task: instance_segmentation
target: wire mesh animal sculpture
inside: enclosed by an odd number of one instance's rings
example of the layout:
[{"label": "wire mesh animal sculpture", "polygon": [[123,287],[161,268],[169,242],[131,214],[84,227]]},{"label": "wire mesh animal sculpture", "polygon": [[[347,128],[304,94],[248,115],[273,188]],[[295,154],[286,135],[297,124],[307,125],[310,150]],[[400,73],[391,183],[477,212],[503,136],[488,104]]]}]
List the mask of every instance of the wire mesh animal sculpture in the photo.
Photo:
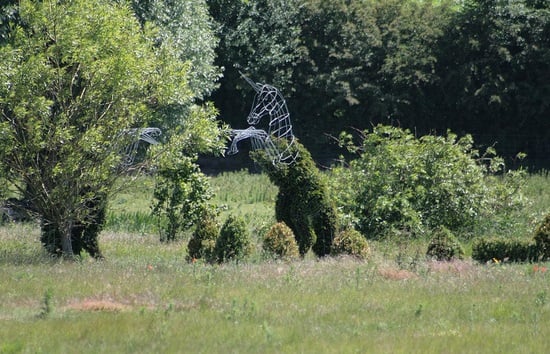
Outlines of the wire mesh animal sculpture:
[{"label": "wire mesh animal sculpture", "polygon": [[122,151],[122,160],[121,164],[123,168],[127,168],[133,164],[137,154],[139,144],[142,141],[152,145],[158,144],[157,138],[161,135],[161,130],[158,128],[149,127],[145,128],[137,128],[125,130],[122,134],[127,136],[130,140],[129,144],[125,146],[124,151]]},{"label": "wire mesh animal sculpture", "polygon": [[[247,121],[251,126],[246,129],[240,129],[232,130],[231,134],[233,138],[232,143],[227,153],[230,155],[236,154],[238,151],[237,143],[250,137],[252,149],[264,149],[274,165],[280,164],[290,164],[294,162],[297,156],[294,152],[293,145],[295,141],[289,112],[284,98],[277,88],[267,84],[256,83],[241,73],[241,75],[252,87],[256,93],[251,110],[248,116]],[[265,117],[269,117],[268,130],[258,129],[255,126]]]}]

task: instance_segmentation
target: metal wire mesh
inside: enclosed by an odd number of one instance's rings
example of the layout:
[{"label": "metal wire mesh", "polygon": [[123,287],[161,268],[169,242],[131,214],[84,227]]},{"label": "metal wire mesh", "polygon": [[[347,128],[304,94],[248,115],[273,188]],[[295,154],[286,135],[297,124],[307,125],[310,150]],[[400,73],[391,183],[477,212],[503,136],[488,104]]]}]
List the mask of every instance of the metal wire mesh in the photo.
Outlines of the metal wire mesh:
[{"label": "metal wire mesh", "polygon": [[[256,83],[241,73],[242,77],[249,83],[256,93],[251,110],[248,116],[247,121],[251,126],[246,129],[237,129],[232,131],[232,142],[227,152],[229,156],[238,153],[237,143],[245,139],[250,139],[253,150],[263,149],[269,157],[274,165],[279,164],[292,164],[296,159],[297,155],[292,148],[295,141],[290,118],[286,102],[282,95],[277,88],[267,84]],[[256,127],[264,117],[268,118],[267,132],[265,129],[257,129]]]}]

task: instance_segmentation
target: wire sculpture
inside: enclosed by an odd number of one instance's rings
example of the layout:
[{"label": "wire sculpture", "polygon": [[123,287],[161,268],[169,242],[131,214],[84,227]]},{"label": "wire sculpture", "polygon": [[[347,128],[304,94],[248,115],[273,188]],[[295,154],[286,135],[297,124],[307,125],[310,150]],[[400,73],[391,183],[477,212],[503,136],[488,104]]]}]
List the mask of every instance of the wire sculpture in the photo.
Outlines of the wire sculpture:
[{"label": "wire sculpture", "polygon": [[[237,143],[249,137],[253,150],[260,149],[264,149],[274,165],[281,164],[291,164],[296,160],[297,154],[293,150],[293,146],[295,139],[286,102],[279,90],[271,85],[254,82],[242,73],[239,74],[252,86],[256,93],[251,110],[248,116],[247,121],[251,126],[246,129],[238,129],[232,130],[231,135],[233,139],[230,147],[228,150],[228,155],[235,155],[238,151]],[[264,116],[269,118],[268,130],[258,129],[255,127]],[[284,146],[278,142],[284,140]]]},{"label": "wire sculpture", "polygon": [[142,141],[152,145],[158,144],[157,138],[161,135],[161,130],[158,128],[148,127],[146,128],[136,128],[124,130],[122,134],[130,136],[131,143],[125,147],[124,151],[122,152],[123,156],[121,164],[123,168],[127,168],[133,164],[135,160],[140,142]]}]

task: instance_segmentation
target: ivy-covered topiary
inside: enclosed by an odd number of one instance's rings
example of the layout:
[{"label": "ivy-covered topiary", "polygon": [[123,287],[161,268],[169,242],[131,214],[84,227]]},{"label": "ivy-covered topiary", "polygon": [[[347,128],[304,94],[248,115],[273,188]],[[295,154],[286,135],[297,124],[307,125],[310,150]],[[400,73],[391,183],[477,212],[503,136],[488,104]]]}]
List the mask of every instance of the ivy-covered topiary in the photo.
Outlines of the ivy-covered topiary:
[{"label": "ivy-covered topiary", "polygon": [[354,229],[347,229],[338,233],[334,239],[332,245],[331,254],[334,255],[347,254],[356,257],[360,259],[367,259],[370,253],[370,250],[367,239],[358,231]]},{"label": "ivy-covered topiary", "polygon": [[426,253],[428,257],[441,261],[449,261],[453,259],[462,259],[464,255],[464,251],[461,245],[452,232],[445,227],[442,226],[435,229],[431,240],[428,246],[427,253]]},{"label": "ivy-covered topiary", "polygon": [[337,231],[337,221],[336,210],[328,195],[327,185],[316,166],[308,150],[295,140],[291,147],[293,154],[298,154],[295,162],[288,164],[273,164],[271,160],[263,150],[256,150],[250,155],[259,164],[268,175],[270,179],[279,189],[275,208],[277,220],[284,222],[291,228],[295,235],[300,254],[304,256],[311,247],[317,256],[324,256],[329,254],[333,239]]},{"label": "ivy-covered topiary", "polygon": [[215,249],[216,243],[220,230],[220,226],[217,220],[217,214],[215,210],[206,207],[202,212],[197,223],[191,238],[189,241],[187,246],[188,250],[188,261],[192,261],[196,259],[202,259],[208,262],[216,261]]},{"label": "ivy-covered topiary", "polygon": [[268,253],[282,259],[291,259],[299,256],[299,252],[294,233],[292,231],[284,222],[278,222],[271,227],[265,235],[263,239],[263,250]]},{"label": "ivy-covered topiary", "polygon": [[230,215],[221,228],[220,233],[215,245],[215,252],[217,260],[220,263],[232,260],[238,261],[242,260],[251,254],[252,249],[250,233],[244,220],[240,217]]},{"label": "ivy-covered topiary", "polygon": [[537,245],[528,240],[518,239],[511,239],[499,237],[493,237],[491,238],[480,238],[473,241],[472,248],[472,259],[480,262],[497,261],[523,262],[537,260],[539,252],[537,249]]},{"label": "ivy-covered topiary", "polygon": [[550,214],[548,214],[540,225],[536,228],[534,238],[537,248],[538,253],[539,251],[539,256],[542,260],[546,260],[550,259]]}]

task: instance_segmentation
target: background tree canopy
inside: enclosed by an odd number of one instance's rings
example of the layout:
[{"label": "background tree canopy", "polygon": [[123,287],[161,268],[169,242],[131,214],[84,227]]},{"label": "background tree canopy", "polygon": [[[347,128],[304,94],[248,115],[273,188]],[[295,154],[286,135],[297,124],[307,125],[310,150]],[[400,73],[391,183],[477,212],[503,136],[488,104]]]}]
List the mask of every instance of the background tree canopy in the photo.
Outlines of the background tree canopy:
[{"label": "background tree canopy", "polygon": [[497,150],[510,161],[519,152],[527,152],[529,164],[547,168],[550,149],[550,0],[468,0],[459,3],[455,1],[297,0],[267,1],[209,0],[210,12],[218,24],[219,45],[217,49],[217,64],[225,68],[220,88],[213,97],[223,119],[235,126],[241,126],[248,109],[249,91],[238,77],[238,70],[244,71],[256,81],[271,83],[280,89],[287,100],[297,135],[316,157],[338,155],[326,134],[337,136],[340,131],[352,127],[364,129],[379,123],[397,125],[415,131],[418,136],[429,133],[444,134],[448,128],[462,135],[472,134],[476,142],[486,146],[496,145]]}]

